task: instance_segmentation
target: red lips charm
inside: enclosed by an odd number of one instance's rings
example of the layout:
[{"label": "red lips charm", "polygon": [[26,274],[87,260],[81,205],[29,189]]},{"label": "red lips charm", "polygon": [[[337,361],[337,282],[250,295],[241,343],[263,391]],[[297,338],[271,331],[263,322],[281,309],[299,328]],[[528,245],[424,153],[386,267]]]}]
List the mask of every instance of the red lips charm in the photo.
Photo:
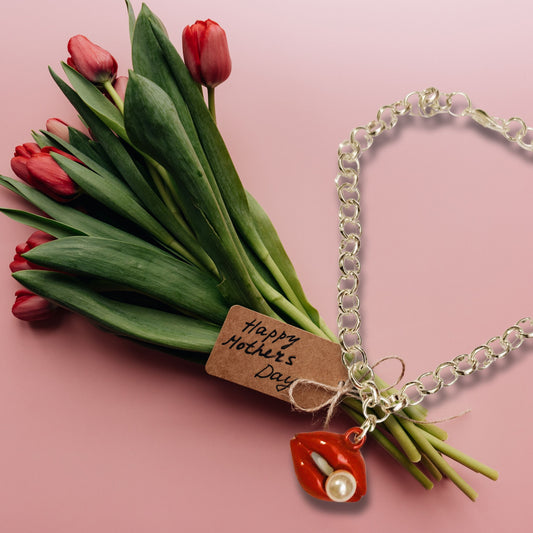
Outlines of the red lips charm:
[{"label": "red lips charm", "polygon": [[356,502],[366,493],[366,479],[365,464],[359,449],[365,442],[367,437],[357,438],[362,432],[361,428],[355,427],[350,429],[343,435],[323,431],[297,434],[291,441],[291,449],[296,475],[303,489],[312,496],[319,499],[338,502]]}]

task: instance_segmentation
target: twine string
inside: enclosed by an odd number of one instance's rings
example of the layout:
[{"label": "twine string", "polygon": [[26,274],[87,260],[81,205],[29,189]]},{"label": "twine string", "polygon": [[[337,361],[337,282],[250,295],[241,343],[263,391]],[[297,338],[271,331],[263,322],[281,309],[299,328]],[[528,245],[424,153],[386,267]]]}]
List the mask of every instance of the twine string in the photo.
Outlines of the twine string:
[{"label": "twine string", "polygon": [[[349,380],[345,381],[341,381],[335,386],[329,385],[315,380],[303,378],[299,378],[292,382],[288,390],[289,400],[293,409],[299,411],[309,413],[315,413],[327,407],[326,415],[323,426],[327,428],[336,411],[337,407],[345,397],[359,398],[357,390]],[[330,396],[323,401],[309,407],[303,406],[296,398],[296,389],[301,387],[318,389],[330,393]],[[406,367],[405,361],[400,356],[387,356],[378,360],[372,367],[374,370],[378,365],[391,360],[395,360],[400,362],[401,368],[399,375],[393,384],[382,390],[387,391],[397,386],[403,378],[405,373]],[[462,413],[438,420],[426,421],[422,421],[413,419],[400,412],[395,415],[399,417],[418,424],[434,424],[449,421],[461,417],[471,411],[467,410]]]}]

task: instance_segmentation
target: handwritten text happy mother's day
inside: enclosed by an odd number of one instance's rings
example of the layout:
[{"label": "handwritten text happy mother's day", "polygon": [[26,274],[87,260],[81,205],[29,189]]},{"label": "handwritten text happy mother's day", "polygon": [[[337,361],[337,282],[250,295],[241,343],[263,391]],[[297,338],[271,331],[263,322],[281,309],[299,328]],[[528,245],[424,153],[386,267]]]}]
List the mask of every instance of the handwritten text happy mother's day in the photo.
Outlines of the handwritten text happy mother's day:
[{"label": "handwritten text happy mother's day", "polygon": [[[284,400],[288,400],[287,392],[291,384],[299,378],[310,379],[328,385],[335,386],[346,377],[346,371],[341,361],[339,345],[282,322],[260,314],[240,306],[233,306],[230,311],[222,328],[215,346],[206,365],[206,370],[210,374]],[[309,390],[305,396],[317,396],[317,390]]]}]

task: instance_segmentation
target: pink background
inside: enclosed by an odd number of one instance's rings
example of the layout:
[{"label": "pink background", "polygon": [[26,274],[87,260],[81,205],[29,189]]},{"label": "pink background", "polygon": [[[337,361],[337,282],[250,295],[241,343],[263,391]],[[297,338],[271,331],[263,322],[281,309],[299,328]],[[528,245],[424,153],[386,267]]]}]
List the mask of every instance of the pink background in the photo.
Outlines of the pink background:
[{"label": "pink background", "polygon": [[[428,402],[433,418],[449,417],[471,408],[472,413],[446,424],[450,443],[500,470],[500,480],[494,483],[459,466],[458,470],[481,494],[475,505],[447,481],[428,493],[372,443],[366,447],[369,491],[362,503],[342,506],[313,501],[300,490],[292,472],[288,440],[296,432],[319,428],[308,416],[291,412],[286,404],[209,377],[198,367],[100,332],[81,318],[66,315],[56,327],[32,327],[11,317],[10,309],[17,286],[7,268],[17,243],[26,240],[30,230],[4,217],[0,218],[0,257],[5,269],[0,281],[2,352],[0,359],[0,530],[12,533],[158,532],[377,531],[527,531],[533,515],[529,488],[533,467],[527,458],[533,443],[530,396],[533,365],[531,344]],[[218,89],[218,121],[243,180],[272,216],[311,300],[333,328],[336,316],[337,207],[334,185],[337,146],[354,127],[372,121],[378,108],[429,86],[468,93],[477,106],[504,118],[518,115],[533,125],[531,39],[533,7],[525,1],[455,0],[437,4],[424,1],[331,2],[279,0],[265,2],[151,0],[150,6],[164,21],[177,44],[184,24],[210,17],[227,29],[234,66],[230,79]],[[499,334],[521,317],[533,314],[531,223],[532,158],[498,136],[462,119],[406,120],[363,158],[364,239],[362,303],[364,339],[371,361],[392,353],[405,357],[410,378]],[[1,88],[0,172],[12,176],[9,163],[14,146],[30,140],[29,130],[42,128],[50,115],[74,122],[75,115],[49,78],[46,67],[65,59],[67,38],[79,32],[113,52],[124,75],[129,65],[127,17],[122,0],[4,2],[1,8],[0,56]],[[22,206],[10,193],[0,192],[1,206]],[[339,414],[333,427],[343,430],[349,422]]]}]

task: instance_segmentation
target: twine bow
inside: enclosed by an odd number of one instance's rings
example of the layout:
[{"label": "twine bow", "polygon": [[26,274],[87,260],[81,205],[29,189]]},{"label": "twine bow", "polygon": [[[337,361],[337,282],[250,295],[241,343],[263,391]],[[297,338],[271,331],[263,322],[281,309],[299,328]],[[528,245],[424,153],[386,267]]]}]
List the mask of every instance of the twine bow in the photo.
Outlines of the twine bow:
[{"label": "twine bow", "polygon": [[[303,412],[314,413],[319,411],[327,407],[326,418],[325,416],[324,427],[327,427],[332,418],[339,403],[341,403],[344,397],[353,397],[358,398],[358,392],[350,380],[345,381],[341,381],[335,386],[329,385],[310,379],[300,378],[292,382],[288,390],[289,399],[293,409]],[[331,396],[322,402],[310,407],[304,407],[295,399],[295,393],[296,387],[313,387],[331,393]],[[394,384],[383,390],[385,391],[397,385],[403,377],[405,372],[405,363],[402,358],[395,356],[387,356],[377,361],[372,367],[372,370],[384,362],[390,360],[398,360],[402,368],[399,376],[396,380]]]}]

